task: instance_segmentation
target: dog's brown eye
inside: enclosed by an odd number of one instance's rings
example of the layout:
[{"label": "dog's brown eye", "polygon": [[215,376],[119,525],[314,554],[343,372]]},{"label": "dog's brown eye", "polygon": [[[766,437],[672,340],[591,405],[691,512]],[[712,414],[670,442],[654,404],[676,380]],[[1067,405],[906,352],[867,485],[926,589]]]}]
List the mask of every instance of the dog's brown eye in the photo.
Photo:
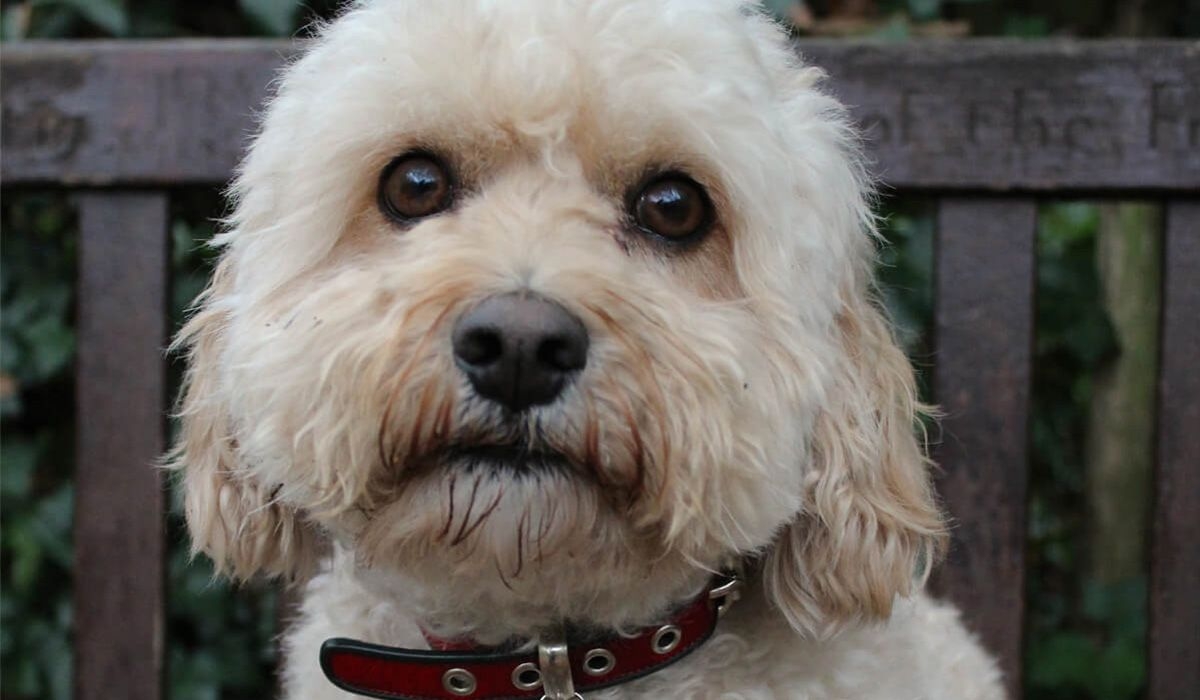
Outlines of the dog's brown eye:
[{"label": "dog's brown eye", "polygon": [[633,209],[634,217],[638,226],[647,231],[674,241],[681,241],[700,233],[706,229],[712,217],[710,200],[702,187],[694,181],[681,174],[669,174],[650,183],[637,196]]},{"label": "dog's brown eye", "polygon": [[453,182],[447,170],[439,160],[427,153],[411,153],[396,158],[383,170],[380,180],[378,198],[381,209],[392,219],[405,223],[441,212],[449,206],[453,191]]}]

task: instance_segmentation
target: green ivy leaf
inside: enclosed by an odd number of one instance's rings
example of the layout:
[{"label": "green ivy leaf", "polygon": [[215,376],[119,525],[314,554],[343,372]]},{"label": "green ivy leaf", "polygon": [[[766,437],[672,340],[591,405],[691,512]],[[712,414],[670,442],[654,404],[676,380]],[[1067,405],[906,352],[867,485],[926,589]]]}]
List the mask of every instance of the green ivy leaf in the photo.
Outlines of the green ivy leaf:
[{"label": "green ivy leaf", "polygon": [[936,19],[940,17],[941,12],[942,0],[908,0],[908,5],[909,11],[913,18],[917,20],[924,21]]},{"label": "green ivy leaf", "polygon": [[31,483],[39,452],[39,447],[34,441],[21,437],[6,437],[0,447],[0,494],[4,499],[23,500],[29,496]]},{"label": "green ivy leaf", "polygon": [[292,0],[239,0],[239,4],[245,12],[272,34],[279,36],[284,36],[292,33],[300,7],[299,3]]},{"label": "green ivy leaf", "polygon": [[34,348],[31,370],[32,374],[31,379],[35,381],[45,380],[67,367],[73,357],[75,346],[75,339],[73,331],[63,323],[62,319],[51,316],[43,316],[28,323],[24,329],[27,342]]},{"label": "green ivy leaf", "polygon": [[880,25],[871,32],[870,36],[880,40],[897,42],[906,40],[911,38],[911,27],[910,29],[908,18],[901,14],[895,14],[886,22]]},{"label": "green ivy leaf", "polygon": [[118,37],[128,36],[130,27],[129,16],[123,0],[34,0],[33,6],[57,5],[67,7],[112,35]]},{"label": "green ivy leaf", "polygon": [[1067,631],[1051,635],[1044,639],[1029,646],[1027,665],[1030,685],[1052,687],[1070,686],[1077,687],[1086,687],[1090,677],[1094,674],[1097,658],[1096,648],[1088,638],[1077,632]]},{"label": "green ivy leaf", "polygon": [[64,568],[69,569],[73,562],[70,533],[73,517],[73,484],[64,484],[52,494],[39,502],[32,520],[30,531],[47,558]]},{"label": "green ivy leaf", "polygon": [[41,548],[33,532],[31,517],[7,517],[4,537],[7,553],[11,558],[10,579],[7,583],[12,587],[6,591],[6,595],[16,595],[23,599],[30,595],[34,589],[43,559]]},{"label": "green ivy leaf", "polygon": [[1023,15],[1015,14],[1004,19],[1003,32],[1004,36],[1027,38],[1035,38],[1048,36],[1050,32],[1050,23],[1045,17],[1033,15]]}]

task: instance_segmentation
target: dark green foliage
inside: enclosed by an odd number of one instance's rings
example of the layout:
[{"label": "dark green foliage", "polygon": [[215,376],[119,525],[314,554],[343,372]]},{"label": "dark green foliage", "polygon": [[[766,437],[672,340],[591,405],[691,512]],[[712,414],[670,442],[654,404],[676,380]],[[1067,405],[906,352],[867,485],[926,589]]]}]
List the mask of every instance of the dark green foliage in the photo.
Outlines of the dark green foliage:
[{"label": "dark green foliage", "polygon": [[[168,524],[169,548],[168,573],[168,683],[172,700],[249,699],[270,696],[274,682],[275,594],[267,585],[260,585],[239,589],[215,576],[210,560],[202,556],[192,560],[188,554],[188,540],[179,493],[174,489]],[[172,197],[172,321],[176,330],[182,323],[193,300],[204,287],[217,253],[208,243],[225,208],[218,191],[179,191]],[[176,358],[171,367],[172,395],[178,390],[182,376],[182,358]]]},{"label": "dark green foliage", "polygon": [[1145,680],[1145,576],[1107,585],[1084,576],[1086,564],[1085,429],[1093,376],[1117,351],[1112,328],[1103,310],[1095,260],[1099,210],[1091,204],[1071,203],[1043,207],[1039,217],[1034,404],[1029,514],[1028,642],[1026,651],[1027,697],[1039,700],[1125,700],[1138,697]]},{"label": "dark green foliage", "polygon": [[70,546],[73,494],[70,478],[72,460],[72,363],[74,349],[72,287],[75,274],[75,225],[62,197],[29,194],[5,203],[0,221],[3,232],[0,309],[0,367],[2,424],[0,442],[0,572],[3,578],[3,596],[0,605],[0,658],[3,662],[2,691],[4,698],[46,698],[66,700],[69,696],[72,555]]},{"label": "dark green foliage", "polygon": [[915,199],[886,201],[880,228],[886,242],[878,251],[877,276],[883,299],[897,328],[897,336],[912,359],[917,362],[919,370],[930,358],[929,334],[933,310],[933,243],[934,239],[933,212],[929,202]]},{"label": "dark green foliage", "polygon": [[301,3],[294,0],[206,0],[202,2],[175,2],[168,0],[26,0],[22,2],[3,2],[3,34],[4,39],[25,38],[96,37],[144,38],[192,36],[288,36],[316,18],[331,16],[342,3],[338,0],[311,0]]},{"label": "dark green foliage", "polygon": [[[5,200],[3,211],[3,307],[0,311],[3,427],[0,485],[0,561],[3,577],[3,601],[0,607],[0,660],[3,664],[2,693],[5,700],[69,700],[71,693],[71,569],[73,393],[75,242],[73,211],[63,196],[23,193]],[[180,506],[175,502],[168,523],[168,683],[173,700],[265,697],[273,688],[275,607],[273,592],[262,588],[234,592],[229,584],[216,580],[207,559],[190,560]],[[204,285],[214,253],[204,245],[215,229],[211,218],[221,213],[220,197],[214,192],[179,192],[173,197],[173,315],[176,327],[185,315],[185,308]],[[176,387],[181,369],[177,362],[172,369]]]}]

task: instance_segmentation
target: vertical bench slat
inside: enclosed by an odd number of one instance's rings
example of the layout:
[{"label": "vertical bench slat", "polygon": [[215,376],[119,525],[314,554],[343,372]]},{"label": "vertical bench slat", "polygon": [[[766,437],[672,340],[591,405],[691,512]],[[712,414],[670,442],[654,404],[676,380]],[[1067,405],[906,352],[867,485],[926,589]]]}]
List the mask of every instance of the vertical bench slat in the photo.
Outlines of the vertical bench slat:
[{"label": "vertical bench slat", "polygon": [[77,462],[74,536],[75,558],[75,697],[80,700],[160,700],[162,687],[164,592],[164,496],[161,478],[154,464],[164,447],[164,366],[162,349],[166,333],[168,264],[168,207],[165,193],[92,192],[78,195],[80,228],[77,389]]},{"label": "vertical bench slat", "polygon": [[940,466],[938,488],[952,519],[953,537],[950,554],[934,581],[936,590],[962,606],[969,626],[1000,659],[1012,698],[1020,697],[1025,560],[1024,555],[1028,428],[1034,307],[1036,202],[1028,198],[1001,199],[958,197],[940,200],[935,263],[936,280],[934,397],[944,412],[939,443],[934,455]]},{"label": "vertical bench slat", "polygon": [[1200,690],[1200,546],[1195,539],[1200,531],[1200,200],[1168,202],[1164,268],[1165,274],[1158,414],[1158,449],[1150,588],[1149,694],[1150,700],[1192,700]]}]

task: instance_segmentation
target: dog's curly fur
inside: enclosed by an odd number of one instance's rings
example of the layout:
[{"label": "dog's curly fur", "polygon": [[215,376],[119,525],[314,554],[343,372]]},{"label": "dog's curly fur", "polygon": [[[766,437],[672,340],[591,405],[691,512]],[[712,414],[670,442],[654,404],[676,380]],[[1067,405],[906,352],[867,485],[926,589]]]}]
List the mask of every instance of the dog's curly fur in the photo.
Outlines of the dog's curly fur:
[{"label": "dog's curly fur", "polygon": [[[215,277],[176,344],[189,350],[190,367],[174,464],[182,473],[194,545],[232,577],[310,575],[301,618],[287,638],[287,696],[298,699],[344,697],[320,676],[315,655],[323,638],[345,636],[392,645],[420,645],[418,623],[446,637],[470,636],[485,644],[525,636],[563,619],[620,630],[648,625],[704,588],[714,570],[741,565],[752,592],[722,623],[717,637],[686,661],[593,698],[988,700],[1002,697],[996,667],[962,627],[955,612],[919,592],[945,534],[918,439],[914,377],[872,295],[873,225],[866,180],[843,107],[818,88],[821,72],[798,64],[780,29],[741,0],[371,0],[352,4],[285,72],[233,188],[234,207]],[[516,289],[552,298],[583,321],[592,341],[587,367],[556,402],[514,415],[476,396],[451,356],[450,329],[463,312],[488,296]],[[698,245],[674,248],[629,226],[626,194],[650,172],[684,171],[708,190],[716,212],[714,227]],[[375,204],[379,173],[395,156],[417,147],[439,155],[457,175],[455,208],[406,227],[387,218]],[[526,474],[454,468],[441,458],[451,446],[515,438],[566,454],[573,469]]]}]

